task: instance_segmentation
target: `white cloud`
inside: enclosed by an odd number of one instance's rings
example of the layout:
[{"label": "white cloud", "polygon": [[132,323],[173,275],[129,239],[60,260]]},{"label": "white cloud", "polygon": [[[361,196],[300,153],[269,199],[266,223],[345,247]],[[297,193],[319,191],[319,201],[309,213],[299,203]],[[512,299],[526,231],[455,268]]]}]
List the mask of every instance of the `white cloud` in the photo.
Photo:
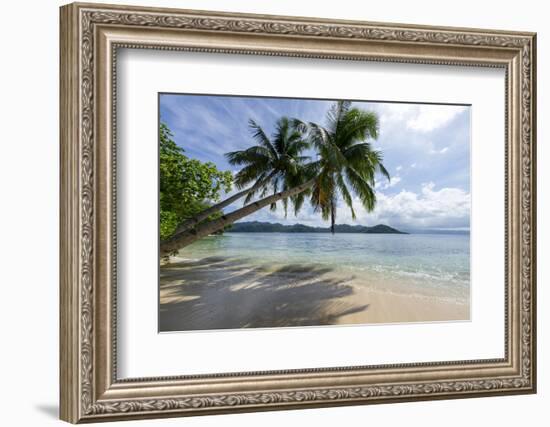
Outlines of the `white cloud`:
[{"label": "white cloud", "polygon": [[409,166],[412,168],[416,168],[416,163],[413,163]]},{"label": "white cloud", "polygon": [[386,180],[380,181],[375,181],[375,188],[378,190],[384,190],[393,187],[399,183],[402,179],[401,177],[396,175],[392,177],[390,181]]},{"label": "white cloud", "polygon": [[429,132],[446,125],[447,124],[466,108],[466,107],[436,105],[422,105],[420,106],[416,106],[416,115],[407,120],[407,127],[410,129],[422,132]]},{"label": "white cloud", "polygon": [[[433,182],[423,184],[419,193],[404,190],[394,195],[387,195],[380,191],[377,192],[377,205],[373,212],[367,213],[358,199],[354,197],[354,207],[358,218],[354,221],[349,210],[343,203],[339,203],[337,222],[340,223],[370,225],[385,224],[404,229],[440,228],[453,229],[468,229],[470,212],[470,193],[458,188],[444,188],[437,190]],[[322,223],[319,217],[319,225]]]},{"label": "white cloud", "polygon": [[[367,213],[358,198],[354,196],[353,203],[357,219],[353,220],[349,209],[341,199],[338,204],[337,219],[338,224],[367,225],[385,224],[402,229],[421,229],[426,228],[449,229],[469,229],[470,203],[470,193],[458,188],[442,188],[437,191],[434,182],[423,184],[419,193],[403,190],[394,195],[384,194],[381,190],[377,190],[377,205],[373,212]],[[246,218],[242,221],[261,221],[285,223],[289,224],[300,223],[312,226],[328,226],[327,222],[323,221],[319,213],[314,212],[307,202],[296,218],[290,206],[287,219],[285,219],[282,207],[279,203],[277,211],[273,212],[265,208]]]},{"label": "white cloud", "polygon": [[397,176],[394,176],[387,185],[388,188],[392,187],[396,185],[402,180],[401,177]]},{"label": "white cloud", "polygon": [[380,115],[381,127],[383,130],[387,126],[400,125],[404,124],[407,129],[424,133],[443,127],[453,120],[459,114],[466,110],[468,107],[452,105],[444,105],[392,104],[382,104],[377,109]]},{"label": "white cloud", "polygon": [[441,149],[432,149],[430,150],[430,154],[442,154],[446,153],[449,149],[449,147],[445,147]]},{"label": "white cloud", "polygon": [[428,227],[437,228],[443,227],[448,228],[469,227],[470,203],[470,193],[458,188],[443,188],[436,191],[434,182],[423,183],[420,194],[404,190],[395,195],[389,196],[379,192],[377,206],[374,212],[370,214],[364,213],[370,224],[376,222],[386,223],[391,225],[418,228]]},{"label": "white cloud", "polygon": [[395,169],[397,172],[401,170],[402,168],[402,166],[400,165],[395,168]]}]

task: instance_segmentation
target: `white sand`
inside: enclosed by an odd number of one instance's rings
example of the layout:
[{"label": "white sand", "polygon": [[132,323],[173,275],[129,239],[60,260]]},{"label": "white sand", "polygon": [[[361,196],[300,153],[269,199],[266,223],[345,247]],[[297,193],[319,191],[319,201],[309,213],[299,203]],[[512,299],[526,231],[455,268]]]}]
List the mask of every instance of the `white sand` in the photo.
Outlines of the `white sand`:
[{"label": "white sand", "polygon": [[160,331],[181,331],[185,330],[324,325],[469,320],[469,304],[431,296],[410,294],[404,287],[392,286],[377,276],[359,277],[352,275],[346,276],[327,267],[290,265],[272,269],[264,268],[221,258],[206,258],[198,261],[176,259],[161,267],[160,302]]}]

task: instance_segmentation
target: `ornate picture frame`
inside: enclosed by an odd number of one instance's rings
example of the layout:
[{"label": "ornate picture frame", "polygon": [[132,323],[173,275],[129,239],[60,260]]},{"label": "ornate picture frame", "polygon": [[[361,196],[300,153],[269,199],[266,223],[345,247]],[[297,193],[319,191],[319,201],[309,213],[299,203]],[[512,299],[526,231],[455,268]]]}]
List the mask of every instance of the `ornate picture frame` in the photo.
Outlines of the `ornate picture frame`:
[{"label": "ornate picture frame", "polygon": [[[61,7],[60,134],[61,138],[60,271],[60,418],[71,423],[269,410],[531,393],[536,392],[536,115],[536,35],[532,33],[361,22],[76,3]],[[505,70],[506,139],[505,182],[506,189],[505,236],[505,326],[504,358],[499,359],[311,369],[128,379],[117,379],[116,282],[116,149],[116,64],[118,48],[185,51],[387,62],[500,67]]]}]

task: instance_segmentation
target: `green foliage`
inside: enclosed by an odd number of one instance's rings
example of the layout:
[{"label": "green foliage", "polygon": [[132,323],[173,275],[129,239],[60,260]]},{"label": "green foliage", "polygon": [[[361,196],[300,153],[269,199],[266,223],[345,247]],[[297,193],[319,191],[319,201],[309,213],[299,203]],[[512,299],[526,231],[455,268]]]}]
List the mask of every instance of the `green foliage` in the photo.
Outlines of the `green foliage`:
[{"label": "green foliage", "polygon": [[209,206],[210,202],[215,202],[219,200],[221,191],[227,192],[231,190],[232,178],[231,172],[218,170],[212,162],[201,162],[195,159],[190,159],[184,154],[184,150],[173,141],[173,135],[165,124],[160,124],[160,148],[159,153],[160,175],[160,239],[164,240],[171,236],[181,222],[195,215]]}]

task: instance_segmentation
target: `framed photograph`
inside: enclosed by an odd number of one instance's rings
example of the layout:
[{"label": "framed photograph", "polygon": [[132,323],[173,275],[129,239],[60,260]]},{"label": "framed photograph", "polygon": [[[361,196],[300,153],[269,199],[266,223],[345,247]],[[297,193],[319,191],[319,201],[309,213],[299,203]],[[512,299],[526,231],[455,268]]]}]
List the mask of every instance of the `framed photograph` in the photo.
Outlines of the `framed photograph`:
[{"label": "framed photograph", "polygon": [[531,33],[89,4],[73,4],[61,7],[61,215],[60,352],[61,418],[72,423],[221,413],[529,393],[536,392],[536,217],[535,147],[536,37]]}]

